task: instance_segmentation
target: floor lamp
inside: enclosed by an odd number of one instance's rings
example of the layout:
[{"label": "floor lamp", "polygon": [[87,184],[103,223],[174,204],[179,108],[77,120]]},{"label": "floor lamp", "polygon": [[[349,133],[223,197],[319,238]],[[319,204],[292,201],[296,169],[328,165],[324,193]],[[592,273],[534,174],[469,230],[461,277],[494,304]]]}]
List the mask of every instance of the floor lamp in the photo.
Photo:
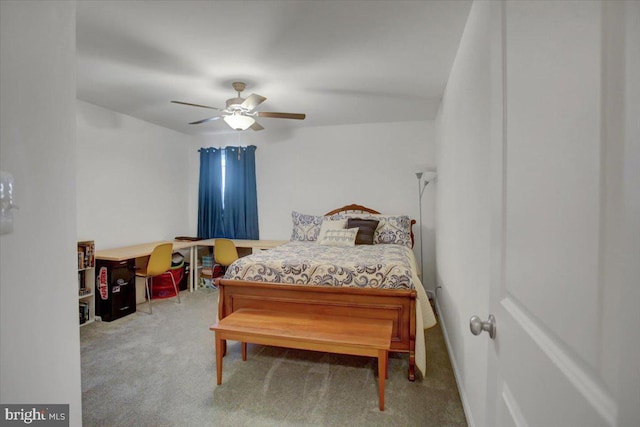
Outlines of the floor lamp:
[{"label": "floor lamp", "polygon": [[423,172],[417,172],[416,176],[418,180],[419,209],[419,223],[420,245],[420,269],[421,281],[424,280],[423,257],[423,242],[422,219],[422,198],[427,185],[430,183],[426,180],[422,181]]}]

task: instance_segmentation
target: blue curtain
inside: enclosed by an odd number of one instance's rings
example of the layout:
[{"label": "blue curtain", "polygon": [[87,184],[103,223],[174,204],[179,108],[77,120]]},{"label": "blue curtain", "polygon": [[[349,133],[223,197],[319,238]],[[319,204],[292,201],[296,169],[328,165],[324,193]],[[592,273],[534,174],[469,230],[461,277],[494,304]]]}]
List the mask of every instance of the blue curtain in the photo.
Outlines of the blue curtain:
[{"label": "blue curtain", "polygon": [[257,196],[255,164],[255,146],[246,147],[225,147],[226,160],[224,202],[224,228],[226,237],[238,239],[259,239]]},{"label": "blue curtain", "polygon": [[200,151],[200,170],[198,204],[198,236],[205,239],[217,237],[224,237],[223,208],[222,197],[222,164],[221,162],[222,150],[215,148],[202,148]]}]

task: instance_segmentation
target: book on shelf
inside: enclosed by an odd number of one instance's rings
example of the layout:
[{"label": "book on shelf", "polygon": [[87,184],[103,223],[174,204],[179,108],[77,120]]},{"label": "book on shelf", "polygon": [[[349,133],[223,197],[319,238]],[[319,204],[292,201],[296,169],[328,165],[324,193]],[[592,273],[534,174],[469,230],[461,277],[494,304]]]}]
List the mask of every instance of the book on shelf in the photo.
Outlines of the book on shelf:
[{"label": "book on shelf", "polygon": [[93,268],[95,264],[95,246],[93,242],[79,242],[78,245],[78,269],[82,269]]},{"label": "book on shelf", "polygon": [[84,302],[80,302],[79,305],[79,318],[80,324],[83,324],[87,322],[90,318],[90,307],[88,303]]}]

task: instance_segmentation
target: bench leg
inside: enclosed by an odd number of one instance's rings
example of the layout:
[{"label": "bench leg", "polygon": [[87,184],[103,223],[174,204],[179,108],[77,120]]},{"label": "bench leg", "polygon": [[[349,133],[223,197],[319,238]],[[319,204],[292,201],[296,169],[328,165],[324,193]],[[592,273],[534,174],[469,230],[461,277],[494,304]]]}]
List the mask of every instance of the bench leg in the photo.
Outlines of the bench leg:
[{"label": "bench leg", "polygon": [[217,381],[217,385],[221,385],[222,379],[222,373],[223,355],[224,349],[226,346],[226,341],[219,338],[216,332],[215,348],[216,356],[216,367]]},{"label": "bench leg", "polygon": [[247,343],[242,341],[241,346],[242,360],[245,361],[247,360]]},{"label": "bench leg", "polygon": [[388,350],[380,350],[378,356],[378,366],[379,388],[379,407],[380,411],[384,411],[384,405],[385,383],[385,377],[387,376],[388,354]]},{"label": "bench leg", "polygon": [[388,379],[389,377],[388,373],[389,369],[389,353],[387,350],[386,355],[385,373],[385,379]]}]

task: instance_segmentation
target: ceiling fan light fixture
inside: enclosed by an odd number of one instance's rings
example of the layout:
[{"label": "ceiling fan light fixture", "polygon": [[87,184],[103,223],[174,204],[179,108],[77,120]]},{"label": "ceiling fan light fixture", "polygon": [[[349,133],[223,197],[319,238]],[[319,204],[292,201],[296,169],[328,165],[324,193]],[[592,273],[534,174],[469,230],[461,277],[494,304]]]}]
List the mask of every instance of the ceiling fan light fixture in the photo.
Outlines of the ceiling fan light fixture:
[{"label": "ceiling fan light fixture", "polygon": [[253,117],[236,114],[225,116],[224,115],[223,119],[230,127],[236,130],[246,130],[255,123],[255,119]]}]

